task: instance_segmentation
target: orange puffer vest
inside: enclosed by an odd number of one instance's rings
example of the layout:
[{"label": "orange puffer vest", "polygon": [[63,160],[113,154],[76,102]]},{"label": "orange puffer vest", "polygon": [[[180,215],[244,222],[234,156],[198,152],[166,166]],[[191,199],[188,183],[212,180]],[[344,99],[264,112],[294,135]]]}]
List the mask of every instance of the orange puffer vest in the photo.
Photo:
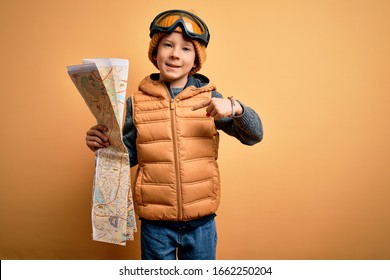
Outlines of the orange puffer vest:
[{"label": "orange puffer vest", "polygon": [[151,220],[188,221],[213,213],[217,210],[220,199],[220,178],[217,162],[219,135],[214,123],[214,119],[206,116],[205,107],[192,112],[191,107],[211,97],[211,91],[216,88],[210,84],[201,88],[190,86],[186,88],[172,100],[164,83],[160,81],[154,81],[147,77],[140,83],[138,92],[133,95],[133,121],[137,130],[137,138],[136,143],[139,165],[136,175],[134,190],[134,200],[136,212],[140,217]]}]

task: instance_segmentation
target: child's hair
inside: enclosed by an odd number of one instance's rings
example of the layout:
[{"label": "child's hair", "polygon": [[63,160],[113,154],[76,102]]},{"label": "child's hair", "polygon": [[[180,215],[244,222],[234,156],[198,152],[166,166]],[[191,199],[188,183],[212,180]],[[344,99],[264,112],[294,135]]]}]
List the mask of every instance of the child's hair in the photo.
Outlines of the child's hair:
[{"label": "child's hair", "polygon": [[[196,54],[195,63],[195,67],[188,74],[192,75],[199,71],[203,65],[207,57],[206,50],[209,38],[209,35],[207,27],[203,21],[202,21],[195,15],[186,11],[180,10],[169,10],[171,11],[166,11],[158,15],[151,24],[150,31],[150,35],[151,39],[149,45],[148,55],[149,59],[155,66],[158,70],[157,62],[154,58],[157,53],[157,47],[160,40],[165,34],[169,34],[173,32],[181,32],[187,39],[191,40],[194,45]],[[196,34],[203,34],[207,32],[204,36],[208,40],[204,43],[204,38],[201,39],[193,38],[199,36]],[[154,30],[155,23],[158,19],[158,27]],[[173,27],[174,29],[169,29],[169,27]],[[195,34],[192,37],[191,34]]]}]

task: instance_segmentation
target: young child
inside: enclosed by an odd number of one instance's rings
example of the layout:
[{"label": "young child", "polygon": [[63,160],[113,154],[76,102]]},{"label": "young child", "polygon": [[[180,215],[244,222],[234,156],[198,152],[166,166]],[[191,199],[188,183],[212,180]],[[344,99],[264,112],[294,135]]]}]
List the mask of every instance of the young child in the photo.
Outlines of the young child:
[{"label": "young child", "polygon": [[[127,102],[127,111],[123,132],[124,142],[129,152],[131,167],[138,164],[133,195],[135,210],[141,221],[141,247],[142,259],[215,259],[217,236],[214,218],[220,201],[220,177],[217,163],[219,138],[218,129],[236,138],[243,144],[252,145],[261,141],[263,133],[260,118],[254,110],[231,97],[224,99],[207,77],[196,73],[200,70],[206,59],[206,48],[209,42],[210,36],[207,26],[199,17],[187,11],[179,10],[169,10],[157,15],[150,26],[149,58],[159,71],[145,78],[140,82],[138,91]],[[86,144],[92,151],[109,146],[107,128],[101,125],[95,125],[87,131]]]}]

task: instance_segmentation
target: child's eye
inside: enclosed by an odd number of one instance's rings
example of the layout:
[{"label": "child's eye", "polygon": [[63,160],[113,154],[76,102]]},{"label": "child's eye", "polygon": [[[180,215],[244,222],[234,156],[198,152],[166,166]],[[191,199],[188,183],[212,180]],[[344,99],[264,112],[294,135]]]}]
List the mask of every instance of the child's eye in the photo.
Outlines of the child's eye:
[{"label": "child's eye", "polygon": [[169,47],[173,46],[169,43],[167,42],[166,42],[165,41],[164,46]]},{"label": "child's eye", "polygon": [[191,49],[187,47],[184,47],[183,50],[186,51],[191,51]]}]

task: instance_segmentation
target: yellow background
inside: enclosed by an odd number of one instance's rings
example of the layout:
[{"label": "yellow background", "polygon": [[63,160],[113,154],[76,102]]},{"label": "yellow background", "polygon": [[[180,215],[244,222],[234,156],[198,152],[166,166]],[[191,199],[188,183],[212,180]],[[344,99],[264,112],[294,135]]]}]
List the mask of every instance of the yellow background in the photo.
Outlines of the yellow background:
[{"label": "yellow background", "polygon": [[212,32],[207,61],[201,72],[209,77],[224,96],[233,96],[256,110],[263,119],[264,142],[249,148],[222,133],[220,163],[223,188],[221,205],[216,218],[219,236],[217,259],[390,259],[390,148],[388,143],[390,136],[390,2],[377,0],[355,1],[326,0],[226,1],[141,1],[119,0],[103,1],[1,0],[0,5],[1,64],[0,141],[0,259],[140,259],[139,235],[125,247],[91,241],[91,195],[95,156],[85,146],[85,131],[96,122],[67,74],[65,66],[80,63],[82,58],[105,57],[125,58],[130,60],[128,95],[135,91],[140,80],[155,70],[147,58],[149,23],[158,12],[173,8],[193,9],[205,20]]}]

